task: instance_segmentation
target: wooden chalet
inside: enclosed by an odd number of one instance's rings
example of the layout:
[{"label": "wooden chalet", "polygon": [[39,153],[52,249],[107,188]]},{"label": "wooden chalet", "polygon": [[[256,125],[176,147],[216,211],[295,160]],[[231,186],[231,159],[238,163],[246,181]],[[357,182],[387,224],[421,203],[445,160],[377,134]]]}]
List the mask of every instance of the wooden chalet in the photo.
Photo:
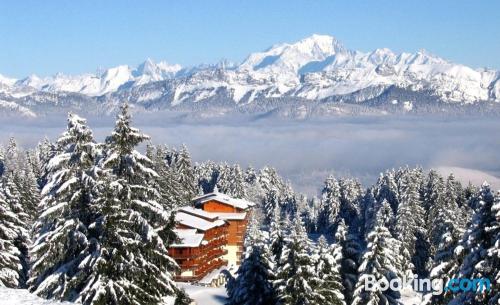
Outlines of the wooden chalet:
[{"label": "wooden chalet", "polygon": [[174,278],[179,281],[199,281],[211,272],[227,265],[227,261],[223,258],[227,253],[225,246],[228,241],[228,230],[229,224],[224,220],[220,219],[216,216],[205,212],[203,210],[191,208],[181,208],[176,214],[176,221],[177,225],[175,231],[179,239],[176,243],[172,244],[169,250],[169,254],[178,264],[181,270]]},{"label": "wooden chalet", "polygon": [[251,209],[254,205],[254,203],[243,199],[233,198],[225,194],[219,192],[216,188],[212,193],[206,194],[193,199],[195,206],[210,214],[218,217],[219,219],[224,220],[229,224],[228,229],[228,239],[225,248],[227,252],[223,258],[228,261],[228,266],[231,267],[240,265],[241,260],[243,253],[243,245],[246,231],[249,219],[251,213]]}]

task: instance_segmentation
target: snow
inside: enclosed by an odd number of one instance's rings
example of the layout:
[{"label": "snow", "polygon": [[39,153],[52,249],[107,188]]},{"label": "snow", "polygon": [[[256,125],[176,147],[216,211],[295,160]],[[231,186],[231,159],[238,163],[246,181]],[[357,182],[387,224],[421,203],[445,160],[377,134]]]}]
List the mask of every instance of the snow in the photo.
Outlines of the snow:
[{"label": "snow", "polygon": [[215,220],[219,217],[215,213],[211,213],[206,211],[188,206],[184,207],[179,208],[179,211],[184,212],[191,215],[196,216],[207,219],[208,220]]},{"label": "snow", "polygon": [[171,65],[165,62],[154,63],[151,59],[147,60],[134,69],[126,65],[122,65],[105,70],[102,74],[96,73],[87,73],[79,75],[67,75],[60,73],[50,77],[45,77],[41,78],[36,75],[32,75],[21,80],[16,80],[0,75],[0,92],[11,92],[23,87],[28,87],[47,92],[72,92],[81,93],[90,96],[98,96],[117,91],[121,86],[131,82],[135,86],[146,84],[155,81],[159,81],[175,77],[183,68],[179,65]]},{"label": "snow", "polygon": [[227,69],[225,65],[199,66],[185,70],[179,65],[171,65],[165,62],[154,63],[150,58],[134,69],[126,65],[111,68],[101,73],[90,73],[73,76],[61,74],[43,78],[33,75],[21,80],[16,80],[0,75],[0,92],[5,92],[13,96],[22,96],[31,94],[36,90],[51,92],[76,92],[91,96],[98,96],[154,82],[175,79],[171,87],[164,92],[155,91],[150,94],[142,91],[140,100],[144,101],[165,96],[172,96],[172,106],[187,101],[199,102],[217,95],[222,90],[226,90],[236,104],[245,100],[249,102],[260,96],[269,97],[295,96],[310,99],[320,99],[335,95],[348,94],[364,89],[395,85],[416,90],[431,90],[445,101],[470,103],[487,100],[500,102],[500,84],[498,71],[483,69],[475,69],[448,61],[423,50],[413,53],[395,53],[385,47],[366,53],[348,49],[333,37],[324,35],[313,35],[294,43],[285,43],[276,45],[265,51],[252,53],[240,64]]},{"label": "snow", "polygon": [[227,296],[226,289],[223,287],[214,288],[210,287],[198,286],[193,285],[184,283],[178,283],[178,287],[185,289],[189,296],[194,300],[197,305],[224,305],[227,301]]},{"label": "snow", "polygon": [[34,112],[27,108],[17,104],[18,103],[8,101],[0,100],[0,109],[5,109],[19,114],[24,117],[28,117],[33,118],[37,117],[37,116]]},{"label": "snow", "polygon": [[[69,302],[60,302],[53,300],[47,300],[30,293],[25,289],[15,289],[0,287],[0,298],[1,304],[12,305],[65,305],[76,304]],[[174,301],[172,297],[167,297],[162,305],[173,305]],[[222,303],[212,303],[215,304],[224,304]],[[200,305],[205,303],[199,303]]]},{"label": "snow", "polygon": [[0,287],[0,299],[2,304],[15,305],[54,305],[73,304],[75,303],[63,302],[59,302],[51,300],[47,300],[30,293],[24,289],[13,289],[2,287]]},{"label": "snow", "polygon": [[183,212],[179,212],[177,213],[176,214],[176,222],[188,227],[197,229],[201,231],[206,231],[213,228],[225,225],[225,222],[222,220],[208,221],[202,218],[195,216]]},{"label": "snow", "polygon": [[401,292],[401,297],[400,301],[401,301],[403,305],[418,305],[422,303],[423,299],[423,295],[420,293],[416,292],[409,287],[405,287]]},{"label": "snow", "polygon": [[255,205],[254,203],[244,199],[234,198],[228,195],[214,191],[216,192],[206,194],[195,198],[192,200],[197,204],[201,204],[212,200],[220,202],[234,207],[240,209],[245,210]]},{"label": "snow", "polygon": [[181,242],[177,243],[174,243],[170,246],[174,248],[179,247],[199,247],[202,242],[204,235],[205,234],[202,234],[196,233],[197,229],[175,229],[174,231],[177,235]]}]

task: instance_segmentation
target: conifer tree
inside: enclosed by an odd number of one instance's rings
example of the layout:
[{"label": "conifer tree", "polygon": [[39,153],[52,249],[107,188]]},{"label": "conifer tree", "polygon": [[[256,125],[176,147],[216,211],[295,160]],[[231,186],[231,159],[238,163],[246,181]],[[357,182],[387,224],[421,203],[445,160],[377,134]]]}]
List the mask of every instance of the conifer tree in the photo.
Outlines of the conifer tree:
[{"label": "conifer tree", "polygon": [[20,258],[21,253],[16,245],[16,241],[19,236],[19,229],[20,225],[16,214],[11,211],[9,206],[4,197],[1,183],[0,186],[0,287],[18,288],[22,285],[23,267]]},{"label": "conifer tree", "polygon": [[170,273],[178,268],[174,260],[168,256],[167,247],[174,240],[175,236],[172,231],[173,221],[173,212],[167,210],[158,202],[160,194],[154,187],[154,180],[157,174],[152,168],[151,161],[136,150],[137,145],[149,138],[132,127],[127,104],[122,107],[112,134],[106,141],[106,157],[103,162],[105,172],[99,177],[100,193],[95,207],[99,216],[93,226],[97,234],[97,244],[92,254],[85,259],[85,267],[92,270],[84,290],[79,300],[85,304],[161,304],[164,297],[182,295],[183,300],[186,296],[176,288]]},{"label": "conifer tree", "polygon": [[382,202],[385,198],[390,205],[394,213],[396,213],[399,203],[398,199],[399,195],[395,179],[395,174],[393,170],[392,171],[388,171],[383,174],[381,174],[377,182],[375,189],[375,197],[378,202]]},{"label": "conifer tree", "polygon": [[366,236],[374,227],[376,220],[376,214],[379,208],[380,208],[374,196],[373,189],[369,188],[366,191],[361,203],[363,204],[361,208],[362,212],[362,225],[363,223],[362,230],[363,236]]},{"label": "conifer tree", "polygon": [[182,145],[181,149],[176,155],[174,164],[176,171],[178,175],[178,182],[181,188],[181,195],[185,203],[190,202],[193,197],[197,194],[197,189],[195,183],[195,176],[190,154],[186,146]]},{"label": "conifer tree", "polygon": [[398,239],[402,242],[401,253],[402,262],[401,263],[403,269],[399,271],[403,274],[408,274],[413,272],[414,268],[413,259],[416,249],[416,236],[420,233],[424,234],[424,220],[425,214],[420,200],[419,187],[419,182],[414,172],[406,168],[401,174],[399,181],[399,192],[400,196],[398,209],[397,213],[396,228]]},{"label": "conifer tree", "polygon": [[281,256],[284,244],[284,239],[285,233],[283,229],[281,215],[281,210],[278,204],[273,211],[273,216],[272,220],[270,224],[270,250],[276,263],[278,262]]},{"label": "conifer tree", "polygon": [[270,250],[264,237],[254,222],[252,232],[249,234],[251,238],[245,258],[242,263],[237,272],[237,277],[232,284],[228,287],[229,305],[271,305],[276,304],[276,296],[273,285],[274,275],[273,270],[274,266],[272,262]]},{"label": "conifer tree", "polygon": [[81,264],[90,249],[91,245],[89,227],[92,223],[92,215],[90,207],[95,195],[96,173],[95,162],[98,151],[91,131],[86,125],[85,120],[75,115],[69,114],[67,131],[63,133],[57,144],[64,150],[49,161],[48,168],[50,174],[49,181],[42,191],[43,198],[39,206],[41,214],[35,225],[37,235],[36,240],[31,250],[33,260],[30,279],[28,283],[31,291],[46,298],[53,298],[73,301],[85,284],[81,277],[75,276],[83,271]]},{"label": "conifer tree", "polygon": [[4,150],[2,146],[0,146],[0,179],[3,175],[5,170],[5,154]]},{"label": "conifer tree", "polygon": [[343,289],[340,271],[339,258],[334,256],[339,254],[337,253],[334,247],[329,247],[325,238],[322,234],[319,239],[315,256],[316,266],[316,274],[318,278],[318,287],[316,288],[317,292],[321,295],[324,301],[324,304],[339,305],[345,305],[343,293]]},{"label": "conifer tree", "polygon": [[467,230],[461,243],[464,247],[465,257],[459,272],[458,277],[473,279],[486,278],[492,281],[492,288],[490,292],[485,291],[485,286],[482,291],[475,292],[477,287],[473,287],[472,291],[466,291],[456,294],[451,304],[486,304],[490,305],[497,304],[500,298],[500,294],[498,286],[498,273],[500,260],[498,256],[499,242],[498,237],[499,233],[498,220],[498,205],[499,197],[494,198],[489,185],[484,183],[479,194],[477,209],[472,219],[471,225]]},{"label": "conifer tree", "polygon": [[[433,259],[430,275],[430,280],[444,280],[446,281],[454,277],[459,272],[461,260],[455,250],[460,240],[461,234],[454,226],[452,222],[448,222],[445,229],[440,242]],[[441,294],[435,296],[431,293],[426,296],[424,304],[445,305],[449,303],[453,295],[452,291],[445,291]]]},{"label": "conifer tree", "polygon": [[289,237],[287,237],[279,262],[276,274],[277,278],[274,283],[278,297],[278,303],[282,305],[319,305],[325,303],[325,298],[318,292],[319,283],[319,279],[316,273],[314,262],[311,257],[309,250],[312,246],[300,221],[297,219]]},{"label": "conifer tree", "polygon": [[335,223],[338,215],[340,211],[340,197],[341,197],[339,185],[337,181],[333,176],[329,176],[326,180],[322,189],[321,204],[317,222],[318,230],[325,233],[329,233],[333,232]]},{"label": "conifer tree", "polygon": [[362,258],[362,262],[359,268],[360,275],[354,291],[352,305],[363,305],[368,304],[372,305],[385,304],[390,305],[399,303],[398,299],[400,298],[399,292],[389,289],[385,291],[378,290],[374,291],[365,290],[365,284],[369,276],[374,277],[376,281],[385,280],[388,282],[392,279],[396,277],[398,260],[397,253],[398,244],[384,224],[388,221],[380,213],[376,216],[378,220],[373,231],[368,234],[367,240],[368,246]]},{"label": "conifer tree", "polygon": [[156,179],[158,189],[160,193],[161,203],[166,209],[171,210],[175,209],[176,207],[188,204],[189,202],[185,202],[185,196],[182,195],[182,188],[179,182],[175,169],[168,165],[167,159],[168,148],[159,146],[153,151],[151,157],[147,157],[153,162],[153,166],[158,175]]},{"label": "conifer tree", "polygon": [[342,279],[342,283],[344,287],[344,295],[346,303],[349,304],[352,302],[353,292],[358,279],[358,270],[361,251],[361,246],[358,237],[353,234],[348,232],[348,228],[342,218],[339,222],[335,236],[337,245],[342,251],[340,267],[340,272]]},{"label": "conifer tree", "polygon": [[360,221],[361,213],[359,201],[360,201],[362,194],[362,190],[361,185],[358,180],[350,179],[339,179],[340,198],[340,202],[339,217],[343,218],[348,226],[351,228],[351,232],[358,231],[361,224]]}]

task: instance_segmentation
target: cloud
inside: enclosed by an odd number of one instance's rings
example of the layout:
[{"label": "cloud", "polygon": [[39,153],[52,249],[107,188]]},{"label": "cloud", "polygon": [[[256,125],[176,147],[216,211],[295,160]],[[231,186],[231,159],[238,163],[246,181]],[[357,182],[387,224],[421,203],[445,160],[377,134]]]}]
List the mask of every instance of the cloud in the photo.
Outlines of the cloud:
[{"label": "cloud", "polygon": [[[267,165],[276,167],[282,175],[291,180],[296,188],[309,194],[316,194],[327,174],[356,177],[366,186],[374,184],[379,173],[387,169],[408,165],[457,170],[457,176],[464,181],[473,181],[490,180],[494,187],[500,174],[500,137],[497,137],[500,124],[499,120],[480,118],[463,118],[449,119],[430,117],[352,117],[315,121],[232,121],[224,117],[217,122],[209,121],[193,123],[184,123],[157,115],[153,117],[139,116],[135,118],[136,125],[151,136],[154,143],[165,143],[171,146],[187,144],[195,161],[214,160],[260,167]],[[8,126],[0,125],[0,141],[5,143],[8,136],[15,135],[24,145],[32,145],[45,135],[54,139],[65,129],[66,120],[58,117],[58,121],[18,123]],[[103,140],[113,127],[114,118],[88,118],[98,140]],[[470,169],[474,171],[464,171],[460,169]]]}]

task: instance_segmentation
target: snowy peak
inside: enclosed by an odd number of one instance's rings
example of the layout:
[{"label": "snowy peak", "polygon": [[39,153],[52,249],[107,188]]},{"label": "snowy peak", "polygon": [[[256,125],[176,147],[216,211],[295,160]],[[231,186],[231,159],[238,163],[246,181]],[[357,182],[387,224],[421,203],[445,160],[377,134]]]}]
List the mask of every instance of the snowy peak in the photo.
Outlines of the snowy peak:
[{"label": "snowy peak", "polygon": [[240,69],[244,70],[265,71],[272,73],[297,73],[300,68],[308,63],[313,62],[322,61],[335,54],[345,52],[344,48],[334,37],[323,35],[316,35],[316,34],[292,44],[282,44],[276,45],[264,52],[253,53],[241,64]]},{"label": "snowy peak", "polygon": [[126,65],[122,65],[110,68],[99,74],[85,74],[73,76],[58,73],[51,77],[41,78],[34,74],[20,80],[14,80],[0,75],[0,92],[4,92],[16,90],[16,92],[25,87],[31,88],[42,91],[53,92],[74,92],[92,96],[98,96],[114,92],[127,85],[127,87],[143,85],[151,82],[164,80],[174,78],[178,72],[182,70],[181,65],[171,65],[165,62],[156,63],[150,59],[147,60],[134,69]]},{"label": "snowy peak", "polygon": [[17,80],[12,78],[9,78],[1,74],[0,75],[0,86],[10,86],[14,85]]},{"label": "snowy peak", "polygon": [[157,81],[165,79],[174,77],[182,68],[179,64],[171,65],[165,62],[160,62],[156,64],[153,60],[148,58],[148,59],[137,67],[133,72],[133,76],[141,78],[146,77],[153,81]]},{"label": "snowy peak", "polygon": [[[366,53],[348,49],[333,36],[315,34],[296,42],[277,44],[264,51],[252,53],[240,64],[221,63],[208,65],[200,65],[188,68],[148,59],[135,68],[125,65],[114,67],[99,74],[86,74],[71,76],[60,74],[50,77],[41,78],[34,75],[21,80],[14,80],[0,75],[0,92],[6,93],[14,97],[27,96],[38,91],[49,92],[72,92],[91,96],[115,95],[138,88],[140,101],[148,101],[161,98],[169,101],[171,106],[187,102],[197,102],[217,98],[221,94],[232,99],[236,103],[248,103],[260,98],[294,97],[315,100],[354,93],[363,90],[367,92],[376,92],[394,86],[413,91],[427,91],[447,102],[473,103],[480,101],[491,101],[500,102],[500,75],[498,71],[471,68],[460,64],[455,64],[423,50],[413,53],[396,53],[386,48],[380,48]],[[150,84],[161,81],[168,85],[156,89]]]}]

